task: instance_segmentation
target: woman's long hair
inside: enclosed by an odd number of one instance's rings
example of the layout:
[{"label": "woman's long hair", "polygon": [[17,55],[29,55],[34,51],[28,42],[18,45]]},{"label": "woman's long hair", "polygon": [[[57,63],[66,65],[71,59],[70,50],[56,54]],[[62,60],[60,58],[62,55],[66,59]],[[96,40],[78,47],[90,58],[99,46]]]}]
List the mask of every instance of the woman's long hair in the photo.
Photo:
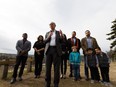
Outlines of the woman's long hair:
[{"label": "woman's long hair", "polygon": [[[39,35],[37,39],[38,42],[43,42],[44,41],[44,37],[41,35]],[[42,40],[39,39],[42,38]]]}]

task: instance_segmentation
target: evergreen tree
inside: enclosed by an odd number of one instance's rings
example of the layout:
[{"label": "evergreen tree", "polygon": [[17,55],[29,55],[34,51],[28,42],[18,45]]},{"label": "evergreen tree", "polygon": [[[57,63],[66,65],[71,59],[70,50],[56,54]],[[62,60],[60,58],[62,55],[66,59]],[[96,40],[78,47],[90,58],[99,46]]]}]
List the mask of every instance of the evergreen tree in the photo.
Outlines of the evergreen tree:
[{"label": "evergreen tree", "polygon": [[110,37],[106,39],[108,40],[112,40],[111,47],[112,48],[116,46],[116,19],[112,22],[113,24],[111,27],[111,32],[106,35],[110,36]]}]

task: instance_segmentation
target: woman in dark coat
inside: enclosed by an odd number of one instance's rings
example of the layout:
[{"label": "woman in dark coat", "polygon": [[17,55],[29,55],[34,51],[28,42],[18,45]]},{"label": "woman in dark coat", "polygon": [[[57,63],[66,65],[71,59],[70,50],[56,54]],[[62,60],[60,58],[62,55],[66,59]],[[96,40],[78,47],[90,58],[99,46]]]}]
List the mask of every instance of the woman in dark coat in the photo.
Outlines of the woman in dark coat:
[{"label": "woman in dark coat", "polygon": [[44,47],[45,49],[44,39],[42,35],[40,35],[37,39],[37,41],[35,42],[33,47],[35,51],[34,53],[35,63],[35,78],[39,78],[41,74],[42,68],[42,64],[44,56]]},{"label": "woman in dark coat", "polygon": [[67,38],[65,34],[62,35],[64,36],[61,46],[62,46],[62,50],[61,63],[61,74],[60,78],[62,79],[63,77],[65,80],[66,76],[67,66],[68,52],[67,54],[68,49]]}]

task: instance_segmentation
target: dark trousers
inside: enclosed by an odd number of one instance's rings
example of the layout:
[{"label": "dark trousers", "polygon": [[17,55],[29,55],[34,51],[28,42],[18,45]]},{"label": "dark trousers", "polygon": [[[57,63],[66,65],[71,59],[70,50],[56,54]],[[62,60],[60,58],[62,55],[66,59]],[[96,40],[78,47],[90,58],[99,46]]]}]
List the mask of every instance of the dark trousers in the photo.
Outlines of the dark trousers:
[{"label": "dark trousers", "polygon": [[90,67],[91,76],[91,80],[101,81],[100,80],[99,72],[97,67]]},{"label": "dark trousers", "polygon": [[61,57],[57,54],[56,47],[49,47],[49,48],[46,55],[46,78],[45,76],[46,83],[46,87],[50,87],[51,81],[51,72],[52,62],[54,65],[54,87],[58,87],[58,86],[60,79],[60,67]]},{"label": "dark trousers", "polygon": [[67,66],[67,55],[65,54],[64,53],[61,57],[61,74],[65,74],[64,75],[66,74]]},{"label": "dark trousers", "polygon": [[75,64],[71,65],[73,66],[74,74],[74,76],[75,80],[76,80],[80,79],[80,75],[79,77],[80,73],[80,65]]},{"label": "dark trousers", "polygon": [[84,55],[84,66],[85,78],[88,79],[89,79],[89,72],[88,67],[86,63],[86,55]]},{"label": "dark trousers", "polygon": [[73,67],[71,63],[70,66],[70,76],[73,76]]},{"label": "dark trousers", "polygon": [[43,60],[43,56],[39,55],[41,56],[35,56],[35,74],[36,76],[41,75],[42,67]]},{"label": "dark trousers", "polygon": [[27,56],[17,56],[16,58],[16,62],[13,73],[13,78],[16,78],[17,76],[17,72],[20,64],[21,64],[21,67],[19,72],[19,76],[18,77],[22,77],[22,76],[25,66],[27,60]]},{"label": "dark trousers", "polygon": [[100,68],[102,79],[104,82],[110,82],[109,77],[109,67],[100,67]]}]

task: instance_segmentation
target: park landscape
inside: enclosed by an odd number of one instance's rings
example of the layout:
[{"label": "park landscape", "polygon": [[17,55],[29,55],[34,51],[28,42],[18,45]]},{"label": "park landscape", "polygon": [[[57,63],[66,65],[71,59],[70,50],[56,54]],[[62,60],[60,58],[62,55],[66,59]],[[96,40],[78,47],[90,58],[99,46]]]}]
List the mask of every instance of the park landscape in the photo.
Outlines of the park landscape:
[{"label": "park landscape", "polygon": [[[7,78],[4,79],[0,79],[0,86],[1,87],[44,87],[45,85],[45,66],[43,63],[43,68],[41,77],[37,79],[34,78],[34,67],[32,64],[32,70],[31,72],[27,72],[27,66],[26,66],[23,77],[23,81],[18,81],[14,84],[10,84],[10,82],[12,75],[13,70],[13,66],[9,66],[10,68],[9,67]],[[59,87],[107,87],[100,83],[97,83],[91,84],[90,81],[85,81],[84,77],[84,73],[83,62],[81,64],[81,74],[82,78],[81,80],[76,82],[72,80],[74,79],[73,78],[69,78],[69,67],[68,65],[67,73],[67,77],[66,79],[62,79],[61,78]],[[110,67],[110,77],[111,85],[108,87],[116,87],[116,62],[111,62]],[[1,64],[0,68],[0,72],[1,72],[0,74],[0,78],[1,78],[2,75],[2,71],[1,70],[4,70],[1,68],[3,68]],[[52,70],[52,83],[53,81],[53,68]],[[53,87],[53,85],[51,86]]]}]

